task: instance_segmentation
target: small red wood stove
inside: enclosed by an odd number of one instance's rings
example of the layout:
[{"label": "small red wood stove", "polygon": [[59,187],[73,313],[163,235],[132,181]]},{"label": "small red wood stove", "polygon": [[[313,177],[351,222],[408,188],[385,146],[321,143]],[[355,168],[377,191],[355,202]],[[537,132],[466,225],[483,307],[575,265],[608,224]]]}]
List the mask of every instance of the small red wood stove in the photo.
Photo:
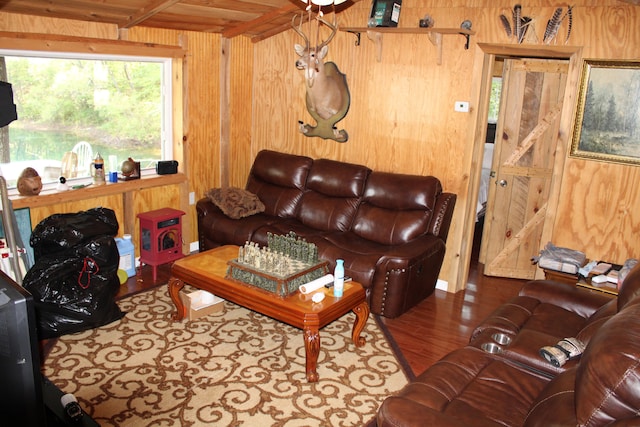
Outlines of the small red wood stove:
[{"label": "small red wood stove", "polygon": [[157,210],[141,213],[137,215],[140,222],[140,263],[143,264],[151,265],[153,269],[153,281],[156,282],[157,266],[174,261],[183,257],[182,246],[182,225],[181,218],[186,212],[170,208],[164,208]]}]

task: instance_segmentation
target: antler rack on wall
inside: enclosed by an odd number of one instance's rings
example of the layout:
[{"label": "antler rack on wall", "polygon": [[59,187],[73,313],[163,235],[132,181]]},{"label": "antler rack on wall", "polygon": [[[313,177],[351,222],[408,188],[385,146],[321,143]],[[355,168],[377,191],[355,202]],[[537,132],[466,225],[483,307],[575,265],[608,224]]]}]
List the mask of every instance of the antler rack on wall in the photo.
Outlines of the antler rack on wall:
[{"label": "antler rack on wall", "polygon": [[367,37],[375,43],[377,52],[376,57],[377,61],[381,63],[382,51],[382,46],[383,34],[427,34],[429,39],[438,51],[437,64],[442,65],[442,35],[462,35],[466,38],[465,49],[469,49],[469,40],[471,35],[475,35],[475,31],[461,28],[423,28],[419,27],[415,28],[379,27],[346,27],[339,30],[354,34],[357,36],[356,46],[360,46],[361,37],[361,33],[367,33]]}]

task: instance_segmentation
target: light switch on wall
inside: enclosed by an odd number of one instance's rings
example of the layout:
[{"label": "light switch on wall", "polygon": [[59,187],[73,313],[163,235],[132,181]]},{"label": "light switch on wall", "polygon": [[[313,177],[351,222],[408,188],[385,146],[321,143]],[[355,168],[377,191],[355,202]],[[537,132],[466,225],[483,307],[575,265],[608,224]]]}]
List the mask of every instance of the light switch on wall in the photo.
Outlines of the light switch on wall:
[{"label": "light switch on wall", "polygon": [[469,102],[463,101],[456,101],[454,106],[454,110],[457,112],[469,112]]}]

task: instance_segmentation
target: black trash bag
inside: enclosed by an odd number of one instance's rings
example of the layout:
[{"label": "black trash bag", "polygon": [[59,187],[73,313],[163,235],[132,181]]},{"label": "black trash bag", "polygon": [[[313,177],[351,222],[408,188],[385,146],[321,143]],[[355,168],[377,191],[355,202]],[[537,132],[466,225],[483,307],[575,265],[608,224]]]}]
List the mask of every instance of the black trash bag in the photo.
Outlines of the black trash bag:
[{"label": "black trash bag", "polygon": [[[34,296],[39,338],[43,339],[52,338],[101,326],[122,318],[124,314],[115,302],[115,297],[119,289],[119,280],[117,276],[119,261],[119,254],[115,240],[111,234],[80,239],[81,243],[64,250],[57,244],[58,251],[42,252],[23,280],[23,286]],[[65,233],[42,226],[49,236],[60,236]],[[73,230],[79,230],[78,224],[83,223],[73,216]],[[41,247],[56,247],[40,238]],[[94,211],[89,214],[94,219]],[[88,219],[84,224],[92,222]]]},{"label": "black trash bag", "polygon": [[34,256],[36,260],[40,255],[63,251],[96,237],[105,235],[113,236],[117,234],[119,226],[117,219],[113,210],[105,208],[96,208],[76,213],[54,214],[41,221],[33,230],[30,240],[30,244],[34,250]]}]

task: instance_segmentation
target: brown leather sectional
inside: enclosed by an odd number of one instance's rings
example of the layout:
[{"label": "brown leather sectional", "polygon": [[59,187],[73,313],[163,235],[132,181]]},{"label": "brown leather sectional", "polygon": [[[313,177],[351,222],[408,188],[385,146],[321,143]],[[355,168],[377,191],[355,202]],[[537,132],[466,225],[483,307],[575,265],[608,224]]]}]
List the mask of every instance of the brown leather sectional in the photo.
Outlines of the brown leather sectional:
[{"label": "brown leather sectional", "polygon": [[320,258],[328,260],[332,269],[337,258],[345,259],[345,274],[365,286],[372,313],[392,318],[398,316],[431,294],[435,287],[444,257],[446,241],[457,195],[444,192],[439,180],[435,177],[377,172],[361,165],[263,150],[256,155],[245,189],[256,195],[265,206],[264,212],[239,219],[231,219],[206,197],[196,202],[200,251],[228,244],[242,245],[247,241],[256,242],[262,246],[267,244],[267,233],[286,234],[291,231],[317,245]]},{"label": "brown leather sectional", "polygon": [[[473,333],[468,346],[454,351],[434,364],[396,395],[386,399],[378,410],[377,426],[503,427],[508,426],[543,427],[586,426],[640,426],[640,280],[640,264],[626,277],[617,298],[554,281],[532,281],[525,284],[518,296],[497,308]],[[576,337],[587,345],[580,357],[557,368],[540,356],[540,348],[553,345],[568,337]],[[495,333],[507,334],[512,340],[498,353],[488,353],[482,349],[484,343],[496,344],[492,338]]]}]

